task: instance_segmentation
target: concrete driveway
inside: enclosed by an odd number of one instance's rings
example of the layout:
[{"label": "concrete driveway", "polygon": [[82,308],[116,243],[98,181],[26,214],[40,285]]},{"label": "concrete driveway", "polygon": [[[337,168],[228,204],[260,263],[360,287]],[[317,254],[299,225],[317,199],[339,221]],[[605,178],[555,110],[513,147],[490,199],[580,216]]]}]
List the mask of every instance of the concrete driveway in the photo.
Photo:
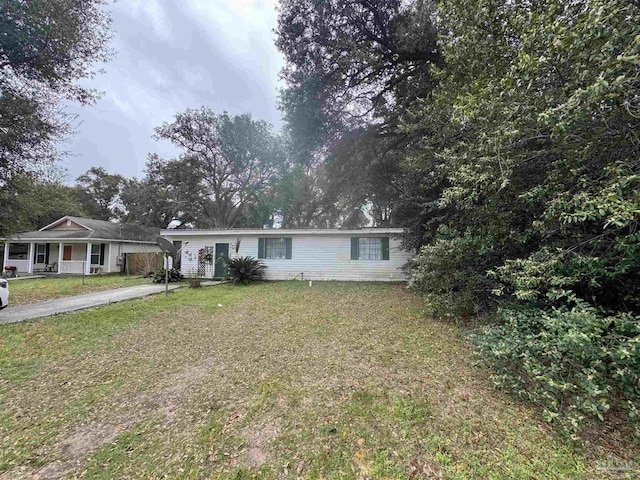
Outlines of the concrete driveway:
[{"label": "concrete driveway", "polygon": [[[165,285],[140,285],[138,286],[128,287],[70,297],[55,299],[33,304],[23,305],[12,307],[10,306],[3,310],[0,310],[0,324],[4,324],[15,323],[27,320],[55,315],[56,314],[75,311],[150,295],[162,293],[165,289]],[[174,290],[183,286],[170,285],[169,289]]]}]

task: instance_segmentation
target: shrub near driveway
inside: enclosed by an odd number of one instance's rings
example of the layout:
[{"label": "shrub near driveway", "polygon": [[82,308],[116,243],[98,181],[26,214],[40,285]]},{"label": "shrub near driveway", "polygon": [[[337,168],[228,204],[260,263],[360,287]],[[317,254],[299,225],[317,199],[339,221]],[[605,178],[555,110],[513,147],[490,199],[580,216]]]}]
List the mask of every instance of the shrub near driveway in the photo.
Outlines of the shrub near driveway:
[{"label": "shrub near driveway", "polygon": [[47,475],[64,468],[68,477],[99,478],[283,478],[571,478],[602,477],[592,464],[607,453],[632,455],[636,447],[625,445],[614,451],[584,451],[554,439],[532,411],[495,391],[482,372],[470,367],[468,343],[460,338],[455,324],[423,319],[423,302],[400,285],[326,282],[272,282],[238,288],[231,285],[175,291],[169,297],[159,296],[2,328],[0,339],[0,369],[3,373],[0,421],[0,469],[10,478],[19,472]]}]

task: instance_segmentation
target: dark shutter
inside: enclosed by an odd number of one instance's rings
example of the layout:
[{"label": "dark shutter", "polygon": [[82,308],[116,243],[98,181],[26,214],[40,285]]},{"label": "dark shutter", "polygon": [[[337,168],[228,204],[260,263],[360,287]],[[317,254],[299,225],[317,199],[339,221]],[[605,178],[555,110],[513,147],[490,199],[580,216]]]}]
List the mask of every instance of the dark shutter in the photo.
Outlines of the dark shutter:
[{"label": "dark shutter", "polygon": [[286,238],[285,239],[286,254],[285,258],[288,259],[292,259],[292,238],[290,237]]},{"label": "dark shutter", "polygon": [[45,264],[49,264],[50,246],[50,244],[48,243],[46,243],[45,254]]},{"label": "dark shutter", "polygon": [[106,244],[101,242],[100,247],[99,264],[102,265],[104,265],[105,252],[105,248]]},{"label": "dark shutter", "polygon": [[258,258],[260,259],[264,259],[265,257],[265,239],[263,238],[259,238],[258,249]]},{"label": "dark shutter", "polygon": [[34,244],[33,258],[33,262],[34,264],[37,263],[37,259],[38,243]]},{"label": "dark shutter", "polygon": [[352,237],[351,240],[351,260],[358,260],[359,258],[359,239],[356,237]]},{"label": "dark shutter", "polygon": [[389,260],[389,237],[382,237],[381,240],[382,260]]}]

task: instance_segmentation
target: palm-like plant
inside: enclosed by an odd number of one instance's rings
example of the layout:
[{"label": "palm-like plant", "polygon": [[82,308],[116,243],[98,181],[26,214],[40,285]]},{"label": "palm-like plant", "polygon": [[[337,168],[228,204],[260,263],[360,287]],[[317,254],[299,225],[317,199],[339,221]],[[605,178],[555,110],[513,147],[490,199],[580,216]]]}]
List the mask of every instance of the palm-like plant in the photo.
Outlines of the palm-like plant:
[{"label": "palm-like plant", "polygon": [[262,279],[266,266],[260,261],[250,256],[246,256],[244,257],[236,257],[227,259],[226,264],[228,271],[228,275],[234,284],[249,284],[250,282]]}]

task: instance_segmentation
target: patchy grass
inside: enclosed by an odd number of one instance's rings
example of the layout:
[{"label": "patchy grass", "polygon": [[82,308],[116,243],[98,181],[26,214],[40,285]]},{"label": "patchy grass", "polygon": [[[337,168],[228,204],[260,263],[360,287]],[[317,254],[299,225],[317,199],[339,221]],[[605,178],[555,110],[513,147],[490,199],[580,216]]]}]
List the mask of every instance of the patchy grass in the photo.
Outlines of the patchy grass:
[{"label": "patchy grass", "polygon": [[491,389],[484,372],[470,368],[469,346],[452,323],[424,319],[421,301],[398,285],[315,282],[311,289],[305,283],[289,282],[237,287],[229,286],[175,291],[168,299],[160,296],[0,328],[0,473],[0,478],[218,478],[449,478],[453,479],[510,478],[602,478],[606,472],[597,470],[595,463],[609,453],[633,460],[639,446],[619,437],[607,450],[588,449],[565,443],[551,435],[532,410]]},{"label": "patchy grass", "polygon": [[67,277],[59,278],[51,277],[36,279],[16,280],[10,281],[10,301],[12,306],[36,303],[42,301],[107,290],[150,283],[149,279],[134,276],[116,275],[95,275],[84,277],[84,282],[82,277]]}]

